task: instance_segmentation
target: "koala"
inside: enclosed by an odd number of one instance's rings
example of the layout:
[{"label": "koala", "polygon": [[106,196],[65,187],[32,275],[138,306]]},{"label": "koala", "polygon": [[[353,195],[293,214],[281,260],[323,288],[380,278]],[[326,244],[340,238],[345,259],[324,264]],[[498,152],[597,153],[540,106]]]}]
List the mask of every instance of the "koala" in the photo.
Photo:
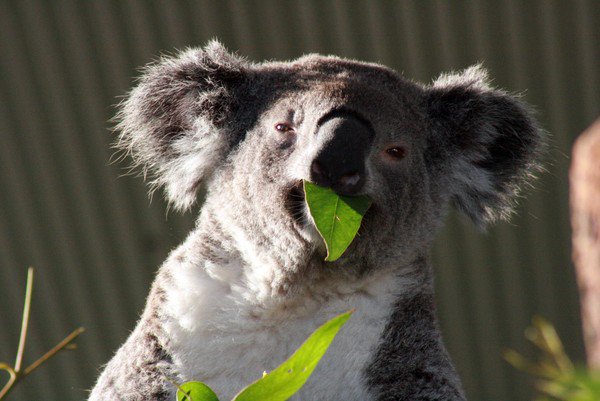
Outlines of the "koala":
[{"label": "koala", "polygon": [[[527,106],[514,96],[491,87],[486,72],[480,65],[442,76],[429,85],[412,82],[383,65],[312,54],[287,62],[251,63],[215,42],[163,58],[147,67],[138,84],[121,104],[118,116],[119,145],[151,180],[152,189],[163,188],[170,207],[186,211],[195,203],[200,187],[207,190],[195,227],[182,244],[172,251],[156,275],[143,314],[132,333],[105,368],[92,391],[89,400],[156,401],[175,400],[176,383],[199,379],[212,387],[222,400],[231,399],[239,390],[286,360],[318,326],[339,313],[355,309],[307,383],[292,399],[308,401],[325,400],[366,401],[466,400],[458,376],[445,348],[437,322],[430,250],[434,237],[452,204],[481,227],[510,215],[520,189],[537,170],[544,137]],[[326,249],[306,208],[302,186],[303,179],[331,189],[342,195],[367,195],[372,200],[357,237],[339,260],[324,263]]]}]

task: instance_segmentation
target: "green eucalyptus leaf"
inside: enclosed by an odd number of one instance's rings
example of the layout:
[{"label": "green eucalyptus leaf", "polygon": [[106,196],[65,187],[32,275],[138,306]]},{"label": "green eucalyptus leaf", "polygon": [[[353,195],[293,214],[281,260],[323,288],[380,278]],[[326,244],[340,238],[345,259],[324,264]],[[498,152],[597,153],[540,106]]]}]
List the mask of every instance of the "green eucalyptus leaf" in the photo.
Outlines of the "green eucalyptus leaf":
[{"label": "green eucalyptus leaf", "polygon": [[201,382],[195,381],[191,381],[182,384],[178,389],[177,394],[177,401],[219,401],[217,396],[211,388],[205,384]]},{"label": "green eucalyptus leaf", "polygon": [[319,362],[340,329],[350,317],[353,311],[349,311],[335,317],[324,324],[315,331],[290,358],[274,370],[248,386],[239,393],[232,401],[286,401],[303,386]]},{"label": "green eucalyptus leaf", "polygon": [[309,212],[313,219],[316,227],[326,244],[327,252],[326,261],[334,261],[340,257],[348,247],[353,240],[357,233],[364,215],[372,203],[370,199],[366,196],[341,196],[335,193],[332,189],[321,187],[309,182],[304,181],[304,187],[305,197]]}]

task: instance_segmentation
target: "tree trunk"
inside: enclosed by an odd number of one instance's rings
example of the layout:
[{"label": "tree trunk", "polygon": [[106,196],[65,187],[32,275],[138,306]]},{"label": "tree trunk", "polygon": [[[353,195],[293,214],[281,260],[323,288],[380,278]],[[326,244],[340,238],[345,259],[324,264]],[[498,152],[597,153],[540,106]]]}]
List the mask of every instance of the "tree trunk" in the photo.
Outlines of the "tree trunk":
[{"label": "tree trunk", "polygon": [[600,119],[599,119],[578,138],[574,145],[570,173],[570,189],[571,221],[573,232],[573,260],[575,265],[580,294],[583,329],[588,363],[591,368],[600,369]]}]

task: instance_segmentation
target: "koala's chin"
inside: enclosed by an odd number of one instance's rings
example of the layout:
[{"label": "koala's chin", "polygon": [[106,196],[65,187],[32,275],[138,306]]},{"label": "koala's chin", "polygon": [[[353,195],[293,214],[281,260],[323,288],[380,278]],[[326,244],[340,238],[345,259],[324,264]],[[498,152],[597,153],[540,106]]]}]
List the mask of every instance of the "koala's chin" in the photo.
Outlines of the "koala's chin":
[{"label": "koala's chin", "polygon": [[[146,68],[142,78],[119,108],[119,144],[150,177],[154,188],[163,188],[168,201],[174,209],[188,210],[196,200],[198,188],[204,183],[208,192],[194,230],[168,257],[156,276],[142,316],[131,335],[104,370],[90,396],[91,401],[174,401],[177,383],[194,380],[204,381],[223,399],[231,399],[239,390],[282,363],[316,328],[335,315],[353,308],[355,312],[336,338],[305,386],[293,397],[293,401],[465,401],[460,381],[445,349],[437,323],[430,253],[431,242],[451,205],[481,226],[509,216],[521,188],[537,169],[544,136],[523,101],[491,86],[481,65],[441,77],[432,84],[418,84],[381,65],[312,54],[287,62],[252,63],[227,51],[216,41],[206,46],[164,58]],[[365,194],[373,200],[357,236],[340,260],[324,263],[325,246],[306,210],[302,179],[350,196]]]}]

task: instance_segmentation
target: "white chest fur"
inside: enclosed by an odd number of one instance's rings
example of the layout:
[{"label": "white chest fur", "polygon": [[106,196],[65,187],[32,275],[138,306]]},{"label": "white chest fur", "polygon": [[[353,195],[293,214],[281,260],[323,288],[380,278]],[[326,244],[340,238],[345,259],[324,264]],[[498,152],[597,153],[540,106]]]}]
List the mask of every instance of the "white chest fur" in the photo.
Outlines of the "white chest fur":
[{"label": "white chest fur", "polygon": [[269,309],[255,300],[247,286],[238,266],[216,266],[206,263],[201,267],[185,264],[173,265],[173,279],[164,285],[168,297],[163,311],[168,317],[164,326],[171,340],[174,362],[183,380],[200,380],[210,385],[222,400],[231,399],[243,387],[261,377],[263,371],[270,371],[287,359],[316,328],[339,313],[355,309],[353,316],[342,329],[304,388],[292,399],[297,401],[334,400],[368,400],[363,371],[373,356],[397,294],[405,287],[398,279],[392,279],[388,276],[371,280],[353,288],[336,288],[328,293],[314,294],[301,297],[295,302],[284,307]]}]

